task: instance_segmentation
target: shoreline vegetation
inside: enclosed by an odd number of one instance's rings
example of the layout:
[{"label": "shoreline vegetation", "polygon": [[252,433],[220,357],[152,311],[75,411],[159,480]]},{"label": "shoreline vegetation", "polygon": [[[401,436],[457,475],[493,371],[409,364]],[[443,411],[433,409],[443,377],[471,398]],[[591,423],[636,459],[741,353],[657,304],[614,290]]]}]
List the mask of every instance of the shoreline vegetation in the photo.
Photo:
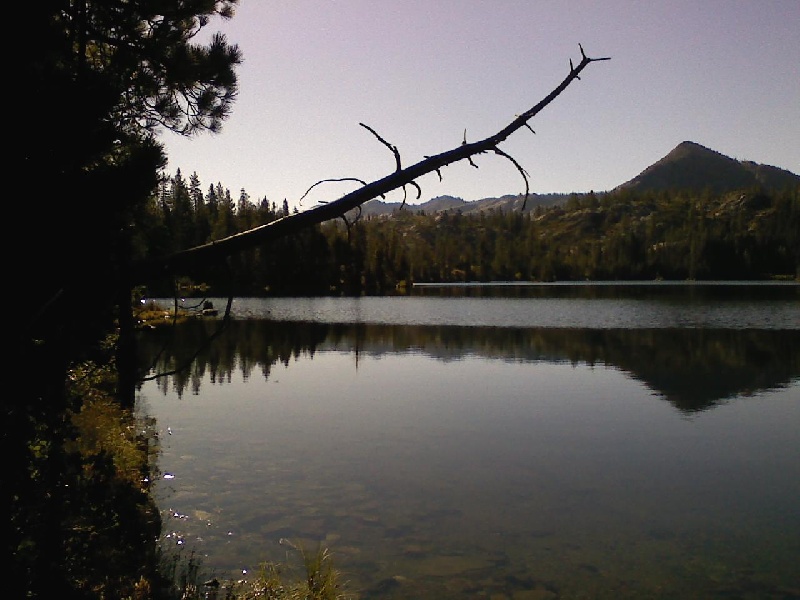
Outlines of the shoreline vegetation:
[{"label": "shoreline vegetation", "polygon": [[138,329],[151,329],[162,326],[168,326],[183,322],[189,319],[218,316],[218,311],[211,302],[204,298],[201,302],[188,306],[173,306],[168,309],[152,299],[148,300],[143,299],[133,312],[135,317]]},{"label": "shoreline vegetation", "polygon": [[[121,407],[113,396],[117,382],[112,359],[102,361],[99,356],[97,361],[85,361],[72,366],[68,374],[71,409],[66,412],[60,445],[48,440],[44,432],[30,444],[32,476],[40,479],[48,461],[55,455],[63,456],[73,468],[61,474],[58,493],[64,495],[62,506],[75,508],[44,539],[62,539],[67,555],[75,557],[64,575],[63,589],[83,590],[83,597],[90,598],[99,592],[102,596],[144,600],[247,600],[257,598],[272,600],[343,600],[347,597],[339,571],[333,566],[333,556],[327,548],[312,549],[286,541],[294,560],[281,564],[263,562],[257,574],[237,580],[221,581],[207,571],[194,553],[183,554],[162,537],[162,519],[151,493],[151,483],[161,476],[158,464],[160,441],[158,428],[153,418],[136,410]],[[142,329],[173,325],[191,319],[203,318],[209,304],[204,300],[186,309],[166,308],[153,300],[139,300],[133,312]],[[23,550],[33,556],[48,551],[32,541]],[[116,338],[112,335],[103,344],[104,351],[113,355]]]},{"label": "shoreline vegetation", "polygon": [[162,563],[162,568],[168,580],[173,582],[170,595],[162,600],[350,600],[357,597],[350,594],[339,570],[334,567],[333,556],[328,549],[319,545],[314,551],[284,539],[285,544],[295,553],[295,562],[288,561],[280,564],[272,562],[262,562],[253,576],[237,579],[220,580],[216,575],[205,571],[202,564],[193,551],[186,556],[176,553],[166,556]]}]

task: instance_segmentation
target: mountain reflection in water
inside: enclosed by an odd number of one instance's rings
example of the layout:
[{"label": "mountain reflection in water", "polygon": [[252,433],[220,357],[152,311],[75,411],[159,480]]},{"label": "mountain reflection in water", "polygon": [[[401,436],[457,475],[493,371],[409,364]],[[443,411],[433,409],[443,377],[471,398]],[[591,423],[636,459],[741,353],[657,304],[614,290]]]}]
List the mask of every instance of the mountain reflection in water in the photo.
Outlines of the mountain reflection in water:
[{"label": "mountain reflection in water", "polygon": [[[641,382],[680,411],[689,413],[706,410],[727,399],[785,387],[800,379],[800,335],[794,330],[714,329],[598,329],[522,328],[316,323],[253,319],[241,321],[232,320],[211,346],[203,343],[220,326],[218,321],[192,320],[174,328],[152,331],[141,337],[142,357],[159,356],[154,370],[163,372],[187,363],[200,348],[191,369],[178,371],[162,384],[182,392],[198,393],[202,377],[209,372],[213,382],[223,382],[239,369],[246,380],[259,372],[266,380],[277,363],[287,365],[292,358],[302,355],[313,357],[315,352],[333,350],[354,352],[357,360],[359,355],[379,356],[384,354],[419,353],[441,361],[456,361],[468,356],[523,363],[527,362],[578,363],[616,368]],[[143,369],[153,366],[143,359]]]}]

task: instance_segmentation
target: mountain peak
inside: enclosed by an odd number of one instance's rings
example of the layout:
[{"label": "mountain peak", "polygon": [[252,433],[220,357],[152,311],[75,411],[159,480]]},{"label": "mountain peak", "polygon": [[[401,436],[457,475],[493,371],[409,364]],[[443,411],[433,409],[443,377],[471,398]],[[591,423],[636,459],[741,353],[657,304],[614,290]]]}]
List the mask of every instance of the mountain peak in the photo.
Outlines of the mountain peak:
[{"label": "mountain peak", "polygon": [[618,189],[634,189],[638,191],[681,190],[696,192],[707,190],[714,192],[725,192],[757,186],[777,188],[787,185],[797,185],[800,180],[800,176],[778,168],[757,164],[751,161],[739,161],[692,141],[683,141],[659,161],[648,167],[633,179],[619,186]]},{"label": "mountain peak", "polygon": [[703,150],[717,153],[715,151],[710,149],[694,141],[687,140],[682,142],[676,146],[675,150],[683,148],[684,149],[688,149]]}]

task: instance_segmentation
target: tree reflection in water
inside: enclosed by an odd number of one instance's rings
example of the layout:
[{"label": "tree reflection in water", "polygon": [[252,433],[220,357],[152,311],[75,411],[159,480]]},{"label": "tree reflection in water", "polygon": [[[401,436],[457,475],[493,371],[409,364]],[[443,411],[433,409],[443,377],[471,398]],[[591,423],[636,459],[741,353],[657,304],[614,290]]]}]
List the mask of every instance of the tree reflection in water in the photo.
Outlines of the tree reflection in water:
[{"label": "tree reflection in water", "polygon": [[[468,355],[520,362],[563,362],[607,365],[623,370],[685,413],[707,410],[725,399],[785,387],[800,377],[800,337],[794,330],[711,329],[532,329],[481,327],[350,324],[331,324],[261,320],[234,320],[216,342],[200,352],[190,369],[179,371],[161,383],[183,393],[188,390],[197,394],[203,376],[209,372],[212,381],[224,381],[239,369],[246,379],[258,371],[267,379],[276,364],[288,365],[292,357],[333,349],[347,350],[366,355],[415,351],[439,360],[452,360]],[[158,356],[154,371],[165,372],[187,362],[217,326],[217,322],[197,319],[173,327],[143,332],[140,346],[143,368],[149,367],[153,357]]]}]

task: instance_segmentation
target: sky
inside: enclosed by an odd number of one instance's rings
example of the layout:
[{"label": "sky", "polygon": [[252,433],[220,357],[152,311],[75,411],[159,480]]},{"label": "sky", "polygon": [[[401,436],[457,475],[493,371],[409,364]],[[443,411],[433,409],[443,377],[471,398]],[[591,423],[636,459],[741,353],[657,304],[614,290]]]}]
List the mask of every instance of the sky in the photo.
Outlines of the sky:
[{"label": "sky", "polygon": [[[368,182],[388,175],[396,168],[393,153],[359,123],[366,124],[399,150],[403,167],[462,144],[490,136],[547,95],[569,73],[569,61],[580,62],[580,43],[589,57],[612,57],[589,65],[578,80],[529,123],[536,134],[523,128],[499,146],[528,172],[531,193],[607,191],[639,174],[683,141],[692,141],[739,160],[750,160],[800,173],[800,0],[560,0],[242,0],[232,20],[213,20],[198,38],[220,31],[243,52],[237,100],[220,133],[202,133],[187,139],[165,131],[161,136],[169,159],[167,173],[198,174],[203,190],[220,182],[237,200],[243,188],[253,202],[264,198],[302,210],[334,200],[360,185],[349,181],[312,186],[323,179],[356,178]],[[423,196],[409,199],[411,205],[447,194],[469,201],[525,192],[525,183],[514,165],[499,156],[486,154],[473,159],[478,169],[464,161],[418,180]],[[403,200],[401,191],[385,197],[389,203]]]}]

